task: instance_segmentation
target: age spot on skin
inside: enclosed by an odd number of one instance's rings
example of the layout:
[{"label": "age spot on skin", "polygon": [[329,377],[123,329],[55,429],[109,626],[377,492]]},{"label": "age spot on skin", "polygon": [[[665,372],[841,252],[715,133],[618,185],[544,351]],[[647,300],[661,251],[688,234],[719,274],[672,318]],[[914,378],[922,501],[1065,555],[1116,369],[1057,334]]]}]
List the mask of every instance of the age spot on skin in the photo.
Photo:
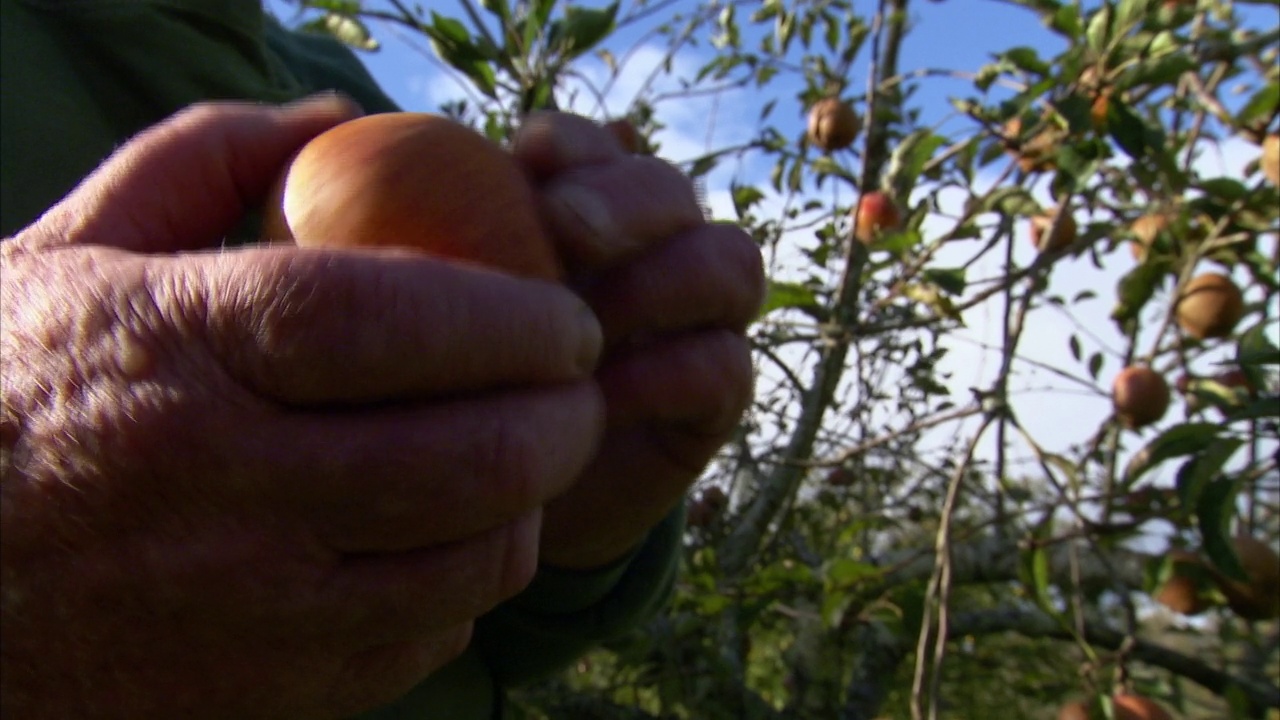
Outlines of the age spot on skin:
[{"label": "age spot on skin", "polygon": [[154,372],[155,360],[152,352],[128,330],[120,327],[116,331],[116,358],[117,366],[125,377],[130,380],[139,380],[147,378]]}]

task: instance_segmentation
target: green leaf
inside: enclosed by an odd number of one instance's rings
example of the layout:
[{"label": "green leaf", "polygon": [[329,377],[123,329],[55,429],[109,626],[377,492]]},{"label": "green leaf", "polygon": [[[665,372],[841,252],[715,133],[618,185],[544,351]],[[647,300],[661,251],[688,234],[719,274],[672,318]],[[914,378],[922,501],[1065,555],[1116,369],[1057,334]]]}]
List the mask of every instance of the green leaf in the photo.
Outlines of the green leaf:
[{"label": "green leaf", "polygon": [[781,0],[765,0],[761,7],[756,10],[750,17],[751,23],[759,23],[775,17],[783,8]]},{"label": "green leaf", "polygon": [[587,52],[598,44],[613,31],[619,6],[617,0],[602,9],[585,8],[576,6],[566,6],[562,27],[564,43],[563,51],[568,58],[577,57]]},{"label": "green leaf", "polygon": [[535,85],[523,89],[521,101],[521,111],[527,113],[535,110],[549,108],[552,102],[552,88],[549,82],[539,80]]},{"label": "green leaf", "polygon": [[703,176],[710,172],[718,163],[718,154],[710,154],[698,158],[693,161],[686,173],[691,178],[698,178]]},{"label": "green leaf", "polygon": [[1280,105],[1280,82],[1272,81],[1257,91],[1244,106],[1237,115],[1236,122],[1241,125],[1250,125],[1270,118]]},{"label": "green leaf", "polygon": [[510,18],[510,11],[508,6],[506,0],[480,0],[481,7],[497,17],[505,23]]},{"label": "green leaf", "polygon": [[309,8],[328,11],[334,13],[346,15],[358,15],[361,11],[361,0],[303,0],[301,3],[304,7]]},{"label": "green leaf", "polygon": [[1115,30],[1114,35],[1119,36],[1128,32],[1135,26],[1141,23],[1147,13],[1150,0],[1120,0],[1116,8]]},{"label": "green leaf", "polygon": [[1067,3],[1062,5],[1048,17],[1047,23],[1048,27],[1071,40],[1075,40],[1081,34],[1081,20],[1079,10],[1074,4]]},{"label": "green leaf", "polygon": [[824,23],[825,30],[824,35],[824,40],[830,52],[835,52],[838,48],[841,35],[841,27],[835,16],[829,13],[823,12],[822,16]]},{"label": "green leaf", "polygon": [[910,134],[897,144],[890,159],[887,175],[889,184],[895,197],[906,198],[910,197],[925,166],[945,141],[943,137],[926,130],[919,130]]},{"label": "green leaf", "polygon": [[839,163],[828,155],[823,155],[814,159],[811,165],[811,169],[815,176],[823,176],[828,175],[843,176],[847,175]]},{"label": "green leaf", "polygon": [[1026,188],[1015,185],[1006,185],[998,188],[979,199],[978,213],[995,212],[1004,216],[1021,217],[1036,215],[1043,209]]},{"label": "green leaf", "polygon": [[798,160],[793,165],[787,177],[787,189],[792,192],[798,192],[803,185],[804,173],[804,164]]},{"label": "green leaf", "polygon": [[998,59],[1005,60],[1017,68],[1029,73],[1043,76],[1049,73],[1050,67],[1047,63],[1040,59],[1036,51],[1032,47],[1020,46],[1011,49],[997,56]]},{"label": "green leaf", "polygon": [[1111,137],[1130,158],[1140,158],[1146,153],[1147,145],[1147,130],[1146,126],[1119,97],[1113,96],[1108,103],[1107,112],[1107,128]]},{"label": "green leaf", "polygon": [[793,10],[792,12],[781,12],[777,18],[775,34],[778,39],[780,52],[785,55],[793,38],[796,25],[796,15]]},{"label": "green leaf", "polygon": [[493,69],[487,62],[479,60],[465,61],[460,60],[450,63],[470,79],[479,91],[491,98],[496,98],[496,80]]},{"label": "green leaf", "polygon": [[300,31],[312,34],[325,35],[331,37],[345,45],[352,48],[371,52],[380,49],[380,45],[372,36],[366,25],[357,16],[333,12],[329,12],[319,18],[310,21],[299,27]]},{"label": "green leaf", "polygon": [[1226,463],[1244,443],[1242,439],[1231,437],[1219,437],[1204,450],[1186,462],[1178,472],[1176,488],[1183,507],[1190,508],[1198,506],[1199,500],[1205,489],[1221,472]]},{"label": "green leaf", "polygon": [[529,18],[536,27],[540,29],[546,27],[556,4],[556,0],[533,0],[529,14]]},{"label": "green leaf", "polygon": [[950,295],[957,296],[963,294],[967,285],[966,278],[966,266],[954,268],[933,268],[925,269],[922,274],[925,280],[936,285],[944,292]]},{"label": "green leaf", "polygon": [[1080,480],[1080,467],[1076,462],[1060,454],[1045,452],[1042,457],[1046,464],[1051,465],[1068,478],[1071,487],[1078,487]]},{"label": "green leaf", "polygon": [[1103,55],[1110,41],[1112,16],[1110,6],[1105,4],[1090,17],[1086,30],[1086,38],[1088,46],[1096,55]]},{"label": "green leaf", "polygon": [[1126,325],[1137,317],[1142,309],[1151,298],[1170,270],[1170,260],[1163,258],[1153,258],[1133,268],[1133,269],[1122,277],[1117,286],[1117,303],[1110,316],[1123,332]]},{"label": "green leaf", "polygon": [[1131,458],[1124,472],[1124,486],[1130,487],[1145,474],[1168,459],[1190,455],[1203,451],[1211,445],[1219,438],[1220,426],[1214,423],[1185,423],[1169,428],[1146,445]]},{"label": "green leaf", "polygon": [[1244,407],[1238,410],[1230,411],[1230,421],[1273,419],[1280,420],[1280,403],[1273,394],[1268,397],[1262,397],[1252,401]]},{"label": "green leaf", "polygon": [[[909,283],[902,290],[904,296],[928,307],[937,315],[957,322],[964,326],[962,317],[948,297],[942,294],[935,285],[923,283]],[[942,393],[947,391],[945,387],[941,387]],[[876,246],[881,245],[878,240]],[[900,233],[905,235],[911,233]]]},{"label": "green leaf", "polygon": [[1209,483],[1201,494],[1196,507],[1196,515],[1201,535],[1203,551],[1221,572],[1234,580],[1247,581],[1247,576],[1236,555],[1231,534],[1231,522],[1237,513],[1236,498],[1239,488],[1239,481],[1221,479]]},{"label": "green leaf", "polygon": [[760,318],[776,310],[785,308],[802,309],[816,309],[818,305],[817,297],[812,289],[800,283],[784,282],[770,280],[765,300],[759,314]]},{"label": "green leaf", "polygon": [[1195,63],[1188,55],[1179,53],[1145,60],[1141,62],[1128,78],[1128,84],[1135,86],[1150,86],[1155,87],[1175,84],[1178,79],[1188,72],[1196,69]]},{"label": "green leaf", "polygon": [[715,616],[727,609],[734,600],[727,595],[703,593],[697,596],[696,601],[698,614],[708,616]]},{"label": "green leaf", "polygon": [[[917,230],[904,230],[902,231],[883,231],[867,249],[871,250],[887,252],[896,257],[900,256],[908,250],[919,245],[923,238]],[[921,295],[922,300],[927,293],[922,291]],[[937,294],[935,290],[929,297]]]},{"label": "green leaf", "polygon": [[1097,379],[1101,371],[1104,359],[1102,353],[1095,353],[1089,358],[1088,369],[1091,376],[1095,381]]},{"label": "green leaf", "polygon": [[827,563],[825,569],[825,581],[824,585],[825,589],[847,588],[867,579],[881,576],[884,572],[883,568],[872,564],[861,562],[848,558],[835,558]]},{"label": "green leaf", "polygon": [[1033,550],[1030,561],[1035,596],[1039,604],[1043,607],[1052,607],[1052,600],[1049,593],[1049,581],[1050,577],[1048,551],[1041,545]]},{"label": "green leaf", "polygon": [[467,28],[459,21],[453,18],[441,15],[433,11],[431,28],[434,32],[431,37],[441,42],[451,42],[461,46],[469,45],[471,39]]},{"label": "green leaf", "polygon": [[489,45],[488,51],[474,44],[466,27],[457,20],[432,12],[432,25],[423,27],[423,33],[427,35],[434,51],[444,62],[462,73],[484,94],[489,97],[496,97],[496,77],[489,61],[497,49]]},{"label": "green leaf", "polygon": [[1280,348],[1273,344],[1267,334],[1265,326],[1260,324],[1241,335],[1237,343],[1236,362],[1242,366],[1255,366],[1280,365]]},{"label": "green leaf", "polygon": [[750,208],[765,197],[763,192],[753,186],[745,185],[738,185],[734,184],[731,189],[731,195],[734,205],[736,214],[739,219],[742,219]]},{"label": "green leaf", "polygon": [[1032,539],[1038,541],[1029,549],[1020,553],[1018,570],[1020,580],[1041,609],[1056,617],[1058,613],[1054,605],[1050,591],[1051,579],[1049,557],[1046,541],[1053,536],[1053,513],[1046,513],[1043,520],[1031,530]]},{"label": "green leaf", "polygon": [[1234,202],[1245,198],[1250,194],[1250,190],[1239,180],[1227,177],[1220,177],[1201,181],[1196,185],[1209,196],[1226,204],[1230,204]]}]

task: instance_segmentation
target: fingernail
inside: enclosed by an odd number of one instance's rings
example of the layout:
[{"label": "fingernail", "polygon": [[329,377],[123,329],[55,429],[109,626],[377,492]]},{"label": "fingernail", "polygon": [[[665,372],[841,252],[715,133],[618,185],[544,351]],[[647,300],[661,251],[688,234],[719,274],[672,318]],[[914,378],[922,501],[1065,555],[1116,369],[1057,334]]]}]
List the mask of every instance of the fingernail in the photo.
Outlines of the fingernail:
[{"label": "fingernail", "polygon": [[580,186],[564,185],[551,191],[553,204],[558,206],[563,220],[573,228],[574,245],[587,245],[577,249],[588,257],[605,256],[612,254],[609,245],[625,241],[617,231],[610,211],[598,194]]},{"label": "fingernail", "polygon": [[592,374],[596,368],[603,349],[603,330],[597,317],[588,305],[583,301],[580,310],[580,323],[582,328],[581,339],[577,359],[577,367],[585,374]]},{"label": "fingernail", "polygon": [[323,114],[335,114],[354,118],[364,115],[364,110],[355,100],[344,94],[336,91],[324,91],[291,102],[282,106],[282,109],[291,112],[301,112]]}]

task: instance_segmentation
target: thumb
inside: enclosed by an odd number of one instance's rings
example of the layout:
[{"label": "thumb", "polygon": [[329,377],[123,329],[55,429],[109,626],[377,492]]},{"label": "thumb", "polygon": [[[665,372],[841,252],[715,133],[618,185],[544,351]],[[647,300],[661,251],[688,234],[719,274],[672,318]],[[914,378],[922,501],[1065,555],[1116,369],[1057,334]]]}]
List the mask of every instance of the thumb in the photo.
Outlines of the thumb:
[{"label": "thumb", "polygon": [[356,103],[336,94],[321,94],[280,107],[242,102],[203,103],[191,106],[129,140],[26,232],[25,242],[43,245],[86,244],[104,245],[139,252],[166,252],[215,246],[249,209],[259,204],[289,157],[310,139],[333,126],[362,114]]}]

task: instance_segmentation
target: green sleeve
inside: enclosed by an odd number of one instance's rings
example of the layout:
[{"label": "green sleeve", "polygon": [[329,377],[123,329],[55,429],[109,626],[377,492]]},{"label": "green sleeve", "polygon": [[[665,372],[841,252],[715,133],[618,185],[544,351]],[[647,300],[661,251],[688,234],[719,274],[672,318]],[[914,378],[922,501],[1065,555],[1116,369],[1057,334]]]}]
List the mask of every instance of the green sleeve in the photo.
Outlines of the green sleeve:
[{"label": "green sleeve", "polygon": [[265,27],[265,39],[271,55],[284,65],[297,83],[311,92],[336,88],[351,97],[369,114],[400,111],[399,107],[382,90],[355,54],[331,38],[291,31],[283,27],[273,18],[268,18]]},{"label": "green sleeve", "polygon": [[477,621],[473,643],[461,657],[432,675],[396,702],[360,716],[357,720],[424,720],[431,717],[452,720],[491,720],[499,717],[503,690],[564,669],[590,648],[643,624],[660,612],[674,588],[685,513],[681,507],[653,529],[635,552],[610,567],[590,572],[567,572],[544,567],[525,591]]},{"label": "green sleeve", "polygon": [[610,567],[587,573],[544,568],[523,593],[482,619],[476,630],[476,645],[485,656],[496,679],[503,685],[520,684],[565,667],[590,648],[645,623],[662,609],[674,588],[685,518],[682,507],[652,529],[639,550]]},{"label": "green sleeve", "polygon": [[98,0],[72,3],[64,0],[0,0],[0,158],[0,236],[8,236],[29,224],[58,201],[126,139],[194,103],[213,100],[242,100],[282,103],[324,90],[337,90],[352,96],[370,113],[399,109],[381,90],[356,56],[332,38],[294,34],[263,13],[259,0]]}]

